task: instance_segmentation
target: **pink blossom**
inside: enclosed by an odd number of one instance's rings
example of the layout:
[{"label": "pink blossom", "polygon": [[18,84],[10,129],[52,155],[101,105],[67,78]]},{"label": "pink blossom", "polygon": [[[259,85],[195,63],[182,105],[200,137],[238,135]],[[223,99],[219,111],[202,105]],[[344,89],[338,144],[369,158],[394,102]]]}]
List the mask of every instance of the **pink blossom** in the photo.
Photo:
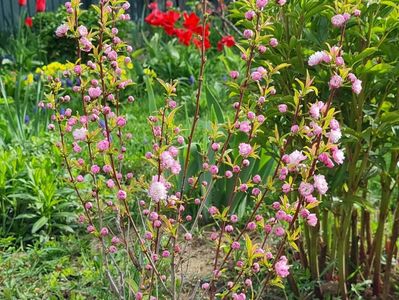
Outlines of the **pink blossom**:
[{"label": "pink blossom", "polygon": [[69,28],[68,24],[64,24],[60,25],[56,30],[55,33],[57,37],[62,37],[66,36],[67,32],[68,32]]},{"label": "pink blossom", "polygon": [[232,225],[228,225],[225,227],[225,231],[228,233],[229,233],[233,232],[234,228]]},{"label": "pink blossom", "polygon": [[248,229],[246,230],[252,231],[256,229],[256,223],[254,222],[250,222],[248,223],[246,228]]},{"label": "pink blossom", "polygon": [[330,128],[333,130],[339,130],[340,128],[339,122],[335,119],[332,119],[329,124]]},{"label": "pink blossom", "polygon": [[280,209],[281,205],[279,202],[275,201],[274,203],[273,201],[272,208],[276,210]]},{"label": "pink blossom", "polygon": [[299,187],[299,191],[301,195],[305,197],[306,196],[311,195],[314,190],[314,188],[312,184],[304,182],[301,182],[300,186]]},{"label": "pink blossom", "polygon": [[145,232],[144,237],[144,238],[148,240],[152,240],[153,236],[154,235],[150,232]]},{"label": "pink blossom", "polygon": [[309,210],[305,209],[303,209],[300,211],[300,215],[305,218],[307,218],[308,217],[310,213]]},{"label": "pink blossom", "polygon": [[276,212],[276,219],[279,220],[283,220],[285,219],[287,214],[282,210],[280,210]]},{"label": "pink blossom", "polygon": [[85,209],[89,210],[92,209],[93,205],[91,202],[86,202],[85,205]]},{"label": "pink blossom", "polygon": [[115,184],[113,180],[112,179],[108,179],[106,183],[106,184],[108,188],[112,188],[115,187]]},{"label": "pink blossom", "polygon": [[323,63],[324,53],[323,51],[317,51],[309,57],[308,61],[308,65],[310,66],[314,66],[320,64],[322,61]]},{"label": "pink blossom", "polygon": [[357,80],[357,78],[355,74],[351,73],[349,73],[347,77],[351,82],[352,83],[354,83],[355,80]]},{"label": "pink blossom", "polygon": [[238,293],[240,294],[234,293],[232,295],[232,299],[235,300],[246,300],[246,295],[243,293]]},{"label": "pink blossom", "polygon": [[209,283],[203,283],[201,287],[203,290],[208,290],[210,286]]},{"label": "pink blossom", "polygon": [[295,124],[295,126],[294,124],[291,128],[291,132],[293,133],[297,133],[299,130],[299,126]]},{"label": "pink blossom", "polygon": [[124,127],[126,124],[127,123],[125,118],[121,116],[120,116],[118,117],[117,118],[116,123],[118,127]]},{"label": "pink blossom", "polygon": [[278,40],[275,38],[271,38],[269,42],[269,45],[274,48],[278,46]]},{"label": "pink blossom", "polygon": [[334,16],[331,19],[332,25],[335,27],[339,28],[343,27],[346,21],[344,16],[342,14],[338,14]]},{"label": "pink blossom", "polygon": [[345,12],[343,15],[343,16],[346,22],[347,21],[350,19],[351,15],[349,13]]},{"label": "pink blossom", "polygon": [[339,75],[336,74],[332,76],[329,82],[329,85],[330,89],[337,89],[341,87],[342,85],[343,80],[342,79]]},{"label": "pink blossom", "polygon": [[192,236],[191,233],[187,232],[184,236],[184,238],[187,242],[188,241],[192,240]]},{"label": "pink blossom", "polygon": [[355,9],[353,12],[353,14],[355,17],[359,17],[361,15],[361,11],[359,9]]},{"label": "pink blossom", "polygon": [[208,210],[209,214],[213,216],[214,215],[218,213],[218,209],[214,206],[211,206]]},{"label": "pink blossom", "polygon": [[258,48],[258,52],[261,54],[265,53],[267,51],[267,47],[263,45],[259,45]]},{"label": "pink blossom", "polygon": [[255,114],[255,113],[251,111],[250,110],[247,114],[248,119],[250,120],[254,120],[256,115]]},{"label": "pink blossom", "polygon": [[92,165],[91,168],[91,172],[95,174],[98,174],[100,171],[100,167],[97,165]]},{"label": "pink blossom", "polygon": [[219,171],[217,166],[215,165],[211,165],[209,169],[210,173],[214,175],[216,175],[218,172]]},{"label": "pink blossom", "polygon": [[333,143],[336,143],[341,139],[342,135],[341,130],[339,129],[335,130],[332,130],[328,133],[329,141]]},{"label": "pink blossom", "polygon": [[255,16],[256,14],[252,9],[251,11],[247,11],[245,14],[245,18],[248,20],[252,20]]},{"label": "pink blossom", "polygon": [[239,76],[239,72],[237,71],[231,71],[230,73],[230,77],[233,79],[237,79]]},{"label": "pink blossom", "polygon": [[116,61],[118,57],[116,51],[112,50],[113,51],[108,52],[107,56],[109,60],[114,61]]},{"label": "pink blossom", "polygon": [[82,47],[82,50],[86,52],[90,52],[93,46],[91,42],[85,37],[81,37],[79,41]]},{"label": "pink blossom", "polygon": [[78,141],[82,141],[86,140],[87,134],[87,129],[83,127],[79,129],[75,129],[72,134],[73,134],[73,136],[74,140]]},{"label": "pink blossom", "polygon": [[86,27],[84,25],[80,25],[77,29],[80,36],[83,37],[87,36],[88,35],[88,31]]},{"label": "pink blossom", "polygon": [[252,150],[252,148],[250,144],[244,143],[240,143],[239,146],[239,153],[241,156],[246,158],[247,157],[251,154]]},{"label": "pink blossom", "polygon": [[127,193],[125,191],[121,190],[120,189],[117,193],[117,198],[120,200],[125,200],[127,197]]},{"label": "pink blossom", "polygon": [[245,30],[244,30],[243,34],[246,39],[251,39],[253,37],[254,33],[252,30],[248,29],[247,29]]},{"label": "pink blossom", "polygon": [[339,56],[337,58],[336,56],[335,62],[337,66],[342,66],[344,65],[344,61],[343,57]]},{"label": "pink blossom", "polygon": [[274,231],[275,235],[279,237],[284,235],[285,231],[283,227],[276,227]]},{"label": "pink blossom", "polygon": [[261,176],[257,174],[257,176],[256,174],[253,178],[253,182],[257,184],[259,184],[261,181]]},{"label": "pink blossom", "polygon": [[262,9],[268,4],[268,0],[257,0],[256,3],[256,5],[258,9]]},{"label": "pink blossom", "polygon": [[100,87],[91,87],[88,89],[88,93],[91,99],[95,99],[99,97],[102,93],[102,91]]},{"label": "pink blossom", "polygon": [[[148,193],[151,199],[156,203],[157,203],[161,200],[166,200],[167,196],[167,190],[164,182],[153,180],[149,188]],[[154,177],[159,177],[157,176],[156,176]]]},{"label": "pink blossom", "polygon": [[95,227],[92,225],[88,225],[87,228],[87,232],[90,233],[94,232],[95,231]]},{"label": "pink blossom", "polygon": [[262,78],[262,74],[260,72],[256,71],[255,71],[251,73],[251,76],[252,80],[256,81],[260,81]]},{"label": "pink blossom", "polygon": [[249,122],[247,121],[242,121],[244,122],[240,122],[239,126],[239,130],[246,133],[249,133],[251,129],[251,126]]},{"label": "pink blossom", "polygon": [[362,81],[358,79],[356,79],[352,84],[352,90],[354,93],[358,95],[362,90]]},{"label": "pink blossom", "polygon": [[309,112],[312,118],[317,119],[320,117],[320,108],[318,104],[319,103],[313,103],[310,108]]},{"label": "pink blossom", "polygon": [[334,166],[333,162],[330,158],[328,154],[329,153],[324,152],[322,153],[318,156],[319,161],[321,161],[325,166],[329,168],[333,168]]},{"label": "pink blossom", "polygon": [[234,214],[230,216],[230,220],[233,224],[234,223],[238,222],[238,216]]},{"label": "pink blossom", "polygon": [[287,110],[287,105],[285,104],[280,104],[279,106],[278,104],[278,109],[280,113],[285,113]]},{"label": "pink blossom", "polygon": [[257,121],[261,124],[265,121],[265,117],[262,115],[258,115],[257,117]]},{"label": "pink blossom", "polygon": [[180,144],[183,144],[184,142],[184,138],[182,136],[178,136],[177,138],[177,142]]},{"label": "pink blossom", "polygon": [[337,148],[334,148],[332,151],[332,155],[333,159],[336,163],[340,165],[341,164],[343,164],[345,157],[343,151]]},{"label": "pink blossom", "polygon": [[97,143],[97,149],[101,152],[103,152],[109,149],[110,146],[108,141],[107,140],[103,140]]},{"label": "pink blossom", "polygon": [[281,256],[280,260],[275,264],[275,269],[277,276],[284,278],[288,276],[289,274],[289,265],[287,265],[288,260],[287,259],[285,256]]},{"label": "pink blossom", "polygon": [[101,228],[100,233],[103,237],[104,236],[108,235],[109,232],[107,228],[106,227],[102,227],[104,228]]},{"label": "pink blossom", "polygon": [[282,189],[283,193],[287,193],[286,194],[290,192],[292,189],[290,184],[288,183],[286,183],[282,185]]},{"label": "pink blossom", "polygon": [[328,185],[324,175],[314,175],[314,187],[315,187],[319,194],[324,195],[328,190]]},{"label": "pink blossom", "polygon": [[289,155],[288,156],[288,166],[290,170],[295,170],[299,165],[302,161],[306,160],[307,156],[303,155],[302,151],[301,151],[296,150]]},{"label": "pink blossom", "polygon": [[316,226],[318,220],[316,214],[309,214],[307,217],[307,223],[311,226],[313,227]]},{"label": "pink blossom", "polygon": [[236,241],[234,241],[231,246],[232,249],[235,250],[239,250],[240,248],[240,243]]}]

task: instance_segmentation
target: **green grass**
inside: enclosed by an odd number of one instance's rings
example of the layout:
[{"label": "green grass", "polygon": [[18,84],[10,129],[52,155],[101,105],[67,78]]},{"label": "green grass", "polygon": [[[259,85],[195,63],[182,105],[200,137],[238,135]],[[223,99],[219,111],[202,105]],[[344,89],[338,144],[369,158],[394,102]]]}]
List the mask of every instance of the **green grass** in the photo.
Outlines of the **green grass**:
[{"label": "green grass", "polygon": [[[102,277],[100,258],[95,255],[96,251],[92,247],[88,239],[80,239],[73,235],[60,237],[60,240],[54,240],[36,243],[33,247],[22,249],[11,247],[0,253],[0,299],[110,299],[112,298],[107,281]],[[6,240],[0,241],[0,247]]]}]

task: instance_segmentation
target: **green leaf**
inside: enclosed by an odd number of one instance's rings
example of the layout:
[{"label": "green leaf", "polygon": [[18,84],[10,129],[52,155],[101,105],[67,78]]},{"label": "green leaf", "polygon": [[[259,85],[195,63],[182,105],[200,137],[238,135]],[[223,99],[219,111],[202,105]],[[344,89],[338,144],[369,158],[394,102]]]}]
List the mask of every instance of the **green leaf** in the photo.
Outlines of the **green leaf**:
[{"label": "green leaf", "polygon": [[207,84],[206,87],[206,96],[208,108],[211,110],[212,106],[214,108],[217,119],[219,123],[224,123],[224,119],[223,112],[218,100],[216,98],[210,87]]},{"label": "green leaf", "polygon": [[362,60],[376,52],[379,49],[376,47],[370,47],[365,49],[360,53],[354,57],[352,64],[353,62],[353,64]]},{"label": "green leaf", "polygon": [[63,224],[56,224],[53,226],[60,229],[60,230],[68,232],[73,233],[74,231],[70,226]]},{"label": "green leaf", "polygon": [[43,216],[33,224],[32,231],[30,232],[35,233],[45,225],[47,224],[48,220],[48,218],[44,216]]},{"label": "green leaf", "polygon": [[155,98],[152,81],[148,76],[144,76],[143,78],[146,86],[146,90],[148,95],[148,101],[149,113],[151,113],[157,110],[156,100]]},{"label": "green leaf", "polygon": [[27,214],[22,214],[18,215],[15,219],[30,219],[38,216],[35,214],[31,214],[25,213]]},{"label": "green leaf", "polygon": [[382,115],[381,118],[381,122],[384,123],[388,123],[392,124],[399,123],[399,110],[397,111],[387,112]]}]

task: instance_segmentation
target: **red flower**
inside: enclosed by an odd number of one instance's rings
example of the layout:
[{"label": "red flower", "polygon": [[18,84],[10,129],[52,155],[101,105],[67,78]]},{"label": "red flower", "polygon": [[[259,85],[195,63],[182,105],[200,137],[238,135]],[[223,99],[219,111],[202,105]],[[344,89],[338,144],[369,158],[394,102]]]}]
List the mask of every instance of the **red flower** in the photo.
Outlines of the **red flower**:
[{"label": "red flower", "polygon": [[192,36],[192,32],[188,30],[181,29],[177,29],[176,32],[176,36],[177,36],[180,43],[189,47]]},{"label": "red flower", "polygon": [[163,27],[165,31],[168,35],[174,35],[176,30],[175,25],[176,21],[180,18],[180,14],[178,12],[174,11],[163,12],[157,9],[153,9],[151,13],[145,18],[145,21],[150,25]]},{"label": "red flower", "polygon": [[184,18],[183,26],[187,29],[196,33],[201,34],[202,34],[202,28],[203,27],[199,26],[200,18],[193,12],[189,15],[186,13],[185,12],[183,16]]},{"label": "red flower", "polygon": [[173,1],[166,1],[166,8],[170,8],[173,7]]},{"label": "red flower", "polygon": [[26,6],[27,4],[27,0],[18,0],[19,7],[20,6]]},{"label": "red flower", "polygon": [[163,12],[157,9],[154,9],[145,19],[146,22],[151,25],[156,26],[161,26],[161,25],[163,21]]},{"label": "red flower", "polygon": [[180,17],[180,15],[178,12],[174,11],[169,11],[164,14],[163,23],[161,26],[164,28],[165,32],[169,35],[174,35],[176,30],[174,27],[176,22]]},{"label": "red flower", "polygon": [[25,25],[29,27],[32,27],[33,25],[33,23],[32,18],[28,16],[29,17],[26,17],[25,21]]},{"label": "red flower", "polygon": [[229,47],[231,47],[235,45],[235,41],[233,36],[223,36],[221,40],[219,41],[217,45],[218,51],[222,51],[224,46]]},{"label": "red flower", "polygon": [[46,9],[46,0],[36,0],[36,12],[44,12]]}]

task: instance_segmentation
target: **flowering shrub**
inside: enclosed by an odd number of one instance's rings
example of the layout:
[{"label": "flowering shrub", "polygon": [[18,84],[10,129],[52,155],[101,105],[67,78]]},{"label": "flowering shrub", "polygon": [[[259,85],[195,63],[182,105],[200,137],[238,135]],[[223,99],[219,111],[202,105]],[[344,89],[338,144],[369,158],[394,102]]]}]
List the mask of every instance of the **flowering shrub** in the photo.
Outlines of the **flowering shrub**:
[{"label": "flowering shrub", "polygon": [[[296,79],[292,97],[286,102],[276,103],[275,97],[279,92],[274,85],[275,79],[288,64],[275,65],[265,60],[260,64],[268,48],[279,48],[279,42],[271,33],[271,24],[266,12],[267,0],[241,2],[242,39],[237,45],[244,65],[242,70],[229,70],[231,80],[227,84],[232,102],[232,110],[226,113],[227,121],[212,125],[206,134],[209,142],[207,149],[199,154],[202,161],[200,170],[194,174],[189,173],[198,121],[201,116],[200,103],[204,81],[209,30],[206,0],[202,2],[202,18],[192,14],[184,14],[183,28],[174,27],[179,15],[176,11],[161,12],[154,4],[146,22],[163,28],[168,34],[177,36],[183,43],[193,42],[199,49],[201,56],[194,116],[190,128],[183,128],[177,123],[178,105],[178,81],[168,82],[157,79],[164,90],[164,106],[147,118],[152,131],[153,147],[144,155],[152,170],[151,178],[143,178],[137,170],[126,170],[124,163],[128,140],[133,137],[125,130],[128,119],[123,113],[123,105],[136,102],[132,94],[121,100],[122,91],[132,84],[131,80],[122,76],[122,66],[132,63],[129,54],[134,49],[118,37],[118,23],[127,19],[125,14],[130,4],[117,0],[102,0],[95,8],[98,14],[99,25],[88,28],[80,22],[79,0],[74,0],[65,4],[68,14],[67,21],[59,26],[55,33],[59,37],[75,39],[77,46],[77,58],[72,68],[63,72],[63,77],[76,79],[77,84],[70,89],[62,87],[62,78],[50,77],[48,98],[39,105],[54,111],[49,129],[58,132],[60,139],[56,145],[64,159],[68,179],[81,203],[84,212],[78,220],[100,244],[105,272],[115,293],[122,299],[126,293],[133,293],[136,299],[151,298],[178,299],[185,282],[184,267],[190,258],[189,245],[196,237],[200,220],[205,212],[211,216],[216,229],[208,234],[213,246],[212,273],[200,283],[203,297],[243,299],[250,295],[259,300],[270,285],[282,286],[282,280],[290,274],[290,249],[297,251],[301,223],[313,227],[318,224],[316,209],[329,187],[323,172],[344,162],[344,153],[339,147],[341,129],[332,104],[338,90],[350,87],[357,95],[361,90],[361,82],[344,63],[342,56],[342,42],[346,22],[351,15],[333,18],[331,23],[342,31],[337,45],[319,51],[309,57],[308,67],[320,66],[329,73],[329,96],[320,98],[313,79],[307,73],[303,81]],[[223,180],[229,183],[228,200],[225,207],[208,206],[208,198],[215,184]],[[263,148],[271,149],[275,161],[271,176],[260,176],[258,168],[252,169],[259,159]],[[130,263],[140,275],[135,285],[126,279],[115,256],[115,252],[122,252],[126,258],[122,264]],[[241,218],[231,211],[242,193],[249,199],[250,213]],[[79,97],[82,109],[74,111],[69,107],[73,95]],[[87,53],[91,59],[82,64],[82,53]],[[196,207],[194,215],[187,212],[189,205]],[[228,38],[221,43],[227,46],[232,45],[232,39]],[[280,10],[285,1],[277,1],[277,6]],[[232,139],[239,140],[238,146],[233,146]]]}]

